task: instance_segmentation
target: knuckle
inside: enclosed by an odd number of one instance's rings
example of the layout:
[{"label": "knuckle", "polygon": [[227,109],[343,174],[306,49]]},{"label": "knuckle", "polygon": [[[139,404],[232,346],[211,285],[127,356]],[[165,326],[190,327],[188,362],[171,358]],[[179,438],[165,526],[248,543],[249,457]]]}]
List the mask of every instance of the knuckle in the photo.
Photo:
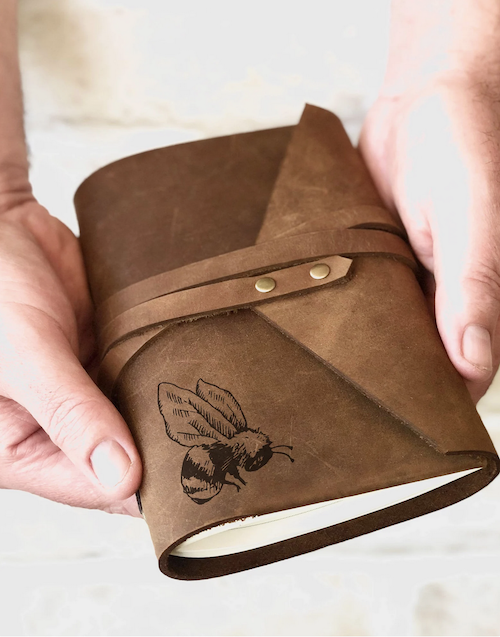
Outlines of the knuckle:
[{"label": "knuckle", "polygon": [[31,417],[23,407],[17,403],[0,395],[0,460],[4,463],[11,464],[15,462],[23,461],[27,455],[27,448],[30,447],[33,440],[34,434],[25,435],[26,423],[31,421]]},{"label": "knuckle", "polygon": [[66,450],[80,448],[88,437],[90,424],[96,415],[97,407],[97,401],[92,398],[69,396],[62,397],[57,396],[48,400],[46,406],[46,414],[47,432],[54,443],[60,448]]},{"label": "knuckle", "polygon": [[0,214],[7,212],[17,207],[29,202],[34,201],[34,198],[28,176],[25,166],[10,162],[2,162],[0,165]]},{"label": "knuckle", "polygon": [[476,262],[468,274],[464,276],[464,284],[468,287],[476,287],[480,286],[484,295],[496,301],[500,301],[500,263],[494,262],[490,264],[483,262]]}]

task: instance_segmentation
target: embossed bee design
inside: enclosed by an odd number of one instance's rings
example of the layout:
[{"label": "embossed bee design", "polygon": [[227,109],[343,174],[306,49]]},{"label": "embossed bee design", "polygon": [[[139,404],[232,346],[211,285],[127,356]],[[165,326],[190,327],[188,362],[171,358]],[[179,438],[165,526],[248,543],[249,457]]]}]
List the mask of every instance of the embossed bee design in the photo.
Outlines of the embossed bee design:
[{"label": "embossed bee design", "polygon": [[[198,504],[206,503],[219,493],[224,485],[234,485],[238,492],[245,483],[238,470],[243,469],[248,472],[256,471],[266,465],[274,454],[286,455],[294,463],[293,458],[286,452],[276,450],[280,448],[294,449],[288,445],[278,445],[273,447],[269,436],[259,430],[249,428],[240,405],[229,391],[204,381],[200,378],[197,383],[196,393],[171,383],[164,382],[158,385],[158,405],[164,420],[167,435],[178,444],[191,448],[187,453],[184,459],[181,472],[181,483],[185,494]],[[229,475],[242,484],[228,480]]]}]

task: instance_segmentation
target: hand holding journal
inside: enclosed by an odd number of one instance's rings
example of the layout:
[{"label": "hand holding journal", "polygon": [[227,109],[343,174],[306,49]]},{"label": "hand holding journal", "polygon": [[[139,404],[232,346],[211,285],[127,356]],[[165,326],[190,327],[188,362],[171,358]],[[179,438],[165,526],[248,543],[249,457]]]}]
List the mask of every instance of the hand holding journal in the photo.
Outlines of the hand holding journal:
[{"label": "hand holding journal", "polygon": [[132,432],[145,466],[140,499],[162,572],[176,579],[200,579],[228,574],[302,554],[434,511],[470,496],[488,484],[499,472],[499,459],[462,380],[447,357],[418,282],[418,267],[400,220],[385,209],[364,164],[334,113],[307,105],[298,125],[204,140],[145,152],[116,162],[97,171],[79,187],[75,199],[84,256],[96,312],[101,358],[98,384],[119,409]]}]

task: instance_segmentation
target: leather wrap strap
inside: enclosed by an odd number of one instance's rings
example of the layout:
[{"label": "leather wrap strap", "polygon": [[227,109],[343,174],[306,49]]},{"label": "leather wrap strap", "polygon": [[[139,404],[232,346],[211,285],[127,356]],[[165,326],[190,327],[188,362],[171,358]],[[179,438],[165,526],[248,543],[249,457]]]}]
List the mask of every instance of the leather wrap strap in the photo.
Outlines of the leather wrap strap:
[{"label": "leather wrap strap", "polygon": [[276,269],[335,254],[348,257],[363,255],[385,254],[404,261],[415,270],[417,266],[410,247],[401,237],[379,229],[351,229],[320,231],[284,237],[223,254],[156,275],[125,288],[110,297],[97,308],[98,325],[105,327],[120,314],[146,301],[184,289],[240,276],[248,276],[271,269]]},{"label": "leather wrap strap", "polygon": [[[218,282],[165,295],[140,304],[124,312],[110,322],[102,332],[100,346],[104,353],[122,340],[142,331],[172,322],[254,305],[276,298],[333,283],[339,283],[347,278],[353,260],[338,256],[331,256],[316,262],[311,262],[267,273],[266,278],[274,282],[275,287],[269,291],[262,292],[255,286],[261,277],[242,277]],[[317,279],[310,275],[312,266],[321,264],[328,265],[329,273],[323,278]]]}]

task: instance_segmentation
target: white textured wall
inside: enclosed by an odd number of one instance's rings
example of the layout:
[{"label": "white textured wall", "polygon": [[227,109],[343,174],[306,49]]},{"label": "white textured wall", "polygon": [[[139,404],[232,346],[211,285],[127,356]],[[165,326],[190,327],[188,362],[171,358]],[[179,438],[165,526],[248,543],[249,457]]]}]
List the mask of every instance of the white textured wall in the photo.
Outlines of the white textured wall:
[{"label": "white textured wall", "polygon": [[[76,231],[71,199],[76,186],[92,170],[116,158],[145,149],[220,134],[295,123],[306,101],[335,110],[342,117],[354,139],[382,76],[387,40],[389,8],[386,0],[231,1],[105,0],[21,0],[21,47],[32,176],[38,198]],[[0,528],[0,634],[251,635],[500,635],[500,480],[478,495],[449,509],[334,547],[271,566],[217,580],[189,583],[169,580],[159,573],[145,522],[97,512],[73,509],[19,492],[0,491],[3,519]],[[492,436],[500,448],[500,386],[490,391],[479,407]]]}]

